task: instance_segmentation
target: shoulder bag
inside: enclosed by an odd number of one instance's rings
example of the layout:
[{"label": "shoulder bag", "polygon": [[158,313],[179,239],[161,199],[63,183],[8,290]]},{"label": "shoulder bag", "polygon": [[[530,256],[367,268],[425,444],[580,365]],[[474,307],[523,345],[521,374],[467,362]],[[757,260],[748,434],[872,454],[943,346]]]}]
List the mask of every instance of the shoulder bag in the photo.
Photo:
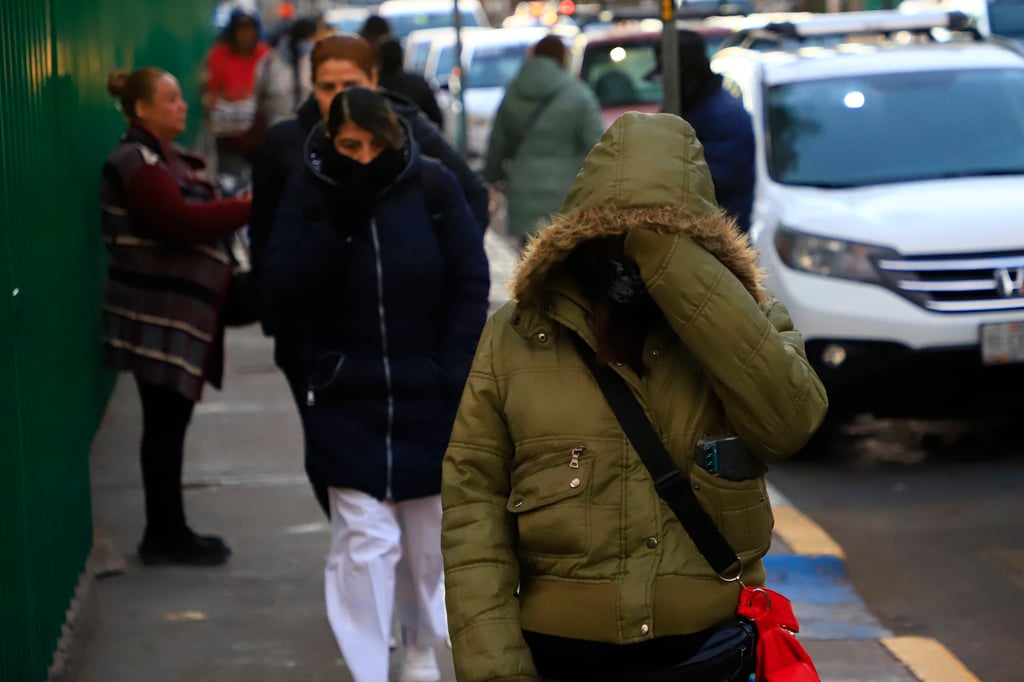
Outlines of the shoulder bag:
[{"label": "shoulder bag", "polygon": [[756,682],[821,682],[811,658],[795,636],[799,626],[789,601],[779,593],[763,587],[749,587],[742,584],[742,563],[693,493],[690,482],[676,466],[638,401],[622,378],[609,366],[596,364],[594,352],[581,337],[573,333],[573,340],[596,381],[607,402],[652,478],[659,496],[667,503],[698,549],[721,580],[740,583],[741,589],[736,618],[711,628],[705,644],[694,655],[671,668],[672,679],[715,682],[746,680],[745,676],[754,673]]}]

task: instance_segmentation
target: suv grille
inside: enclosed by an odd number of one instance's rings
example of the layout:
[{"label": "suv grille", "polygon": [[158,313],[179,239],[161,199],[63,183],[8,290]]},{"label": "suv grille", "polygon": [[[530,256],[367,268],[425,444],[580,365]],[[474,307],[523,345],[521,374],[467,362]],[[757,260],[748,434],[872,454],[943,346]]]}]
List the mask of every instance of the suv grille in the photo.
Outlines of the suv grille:
[{"label": "suv grille", "polygon": [[987,254],[920,256],[879,260],[877,264],[887,285],[905,297],[928,310],[944,313],[967,313],[1024,310],[1024,251]]}]

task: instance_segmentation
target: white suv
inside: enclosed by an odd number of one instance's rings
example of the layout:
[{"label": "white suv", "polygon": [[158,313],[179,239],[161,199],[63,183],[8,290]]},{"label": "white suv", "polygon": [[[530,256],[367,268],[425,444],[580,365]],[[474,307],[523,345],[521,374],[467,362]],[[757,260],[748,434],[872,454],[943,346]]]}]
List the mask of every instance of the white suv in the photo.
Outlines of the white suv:
[{"label": "white suv", "polygon": [[[881,415],[964,415],[971,412],[1019,411],[1024,380],[1024,56],[1011,49],[981,40],[922,40],[923,31],[931,25],[951,28],[949,15],[865,12],[826,16],[770,29],[780,35],[779,50],[728,48],[717,54],[711,64],[753,116],[757,146],[757,179],[751,233],[774,294],[787,305],[807,344],[808,356],[828,388],[834,415],[866,411]],[[873,26],[875,31],[908,30],[867,38]]]}]

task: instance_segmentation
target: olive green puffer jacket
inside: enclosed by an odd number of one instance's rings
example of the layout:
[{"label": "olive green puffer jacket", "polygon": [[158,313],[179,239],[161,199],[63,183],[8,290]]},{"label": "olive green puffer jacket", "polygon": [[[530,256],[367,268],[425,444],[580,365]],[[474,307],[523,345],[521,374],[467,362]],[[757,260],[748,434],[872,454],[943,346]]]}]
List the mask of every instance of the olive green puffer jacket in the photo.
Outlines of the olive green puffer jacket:
[{"label": "olive green puffer jacket", "polygon": [[619,644],[699,631],[727,618],[736,610],[739,586],[719,580],[665,504],[574,347],[569,330],[577,331],[593,347],[586,299],[560,266],[577,244],[594,237],[626,233],[625,251],[638,263],[647,288],[665,316],[645,340],[644,359],[649,371],[641,379],[627,367],[616,367],[640,401],[701,502],[742,559],[746,584],[764,583],[762,558],[769,548],[773,521],[762,477],[737,483],[711,476],[693,463],[697,440],[707,435],[734,431],[766,463],[796,452],[816,430],[828,407],[823,387],[805,359],[802,342],[782,304],[768,301],[754,253],[729,219],[715,207],[711,179],[691,127],[671,115],[626,114],[615,122],[588,157],[559,214],[528,247],[511,285],[514,299],[487,322],[456,420],[443,468],[443,534],[449,623],[459,681],[536,680],[536,672],[521,630]]}]

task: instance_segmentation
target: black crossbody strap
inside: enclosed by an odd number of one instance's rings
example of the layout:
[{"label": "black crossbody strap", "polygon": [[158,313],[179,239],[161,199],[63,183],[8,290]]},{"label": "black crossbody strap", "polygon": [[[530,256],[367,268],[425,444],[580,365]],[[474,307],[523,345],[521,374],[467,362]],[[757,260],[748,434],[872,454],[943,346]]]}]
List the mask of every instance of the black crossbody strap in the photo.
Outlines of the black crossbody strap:
[{"label": "black crossbody strap", "polygon": [[572,335],[581,355],[591,371],[609,406],[653,479],[658,494],[667,503],[704,557],[720,578],[731,581],[739,578],[742,571],[742,563],[694,494],[689,481],[676,466],[650,421],[625,381],[609,366],[596,364],[593,350],[577,334]]},{"label": "black crossbody strap", "polygon": [[509,158],[512,159],[517,156],[526,137],[542,114],[553,100],[564,90],[560,88],[553,91],[547,95],[535,106],[518,136],[513,147],[513,151]]}]

